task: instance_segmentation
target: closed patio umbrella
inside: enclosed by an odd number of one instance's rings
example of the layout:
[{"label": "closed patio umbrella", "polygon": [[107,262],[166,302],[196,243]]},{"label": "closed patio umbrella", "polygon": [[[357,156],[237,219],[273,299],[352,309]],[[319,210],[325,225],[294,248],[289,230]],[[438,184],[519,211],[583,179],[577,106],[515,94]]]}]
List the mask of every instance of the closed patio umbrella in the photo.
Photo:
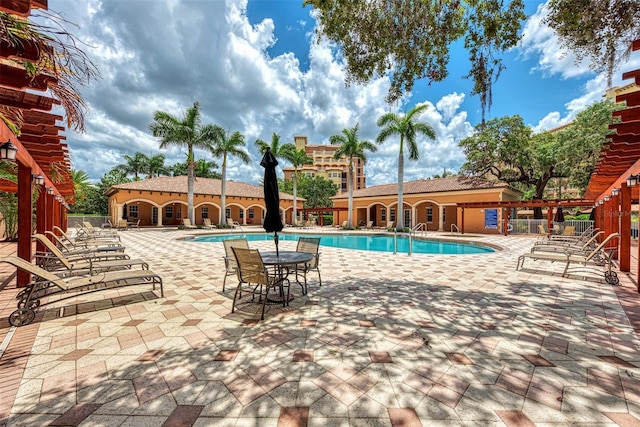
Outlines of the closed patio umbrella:
[{"label": "closed patio umbrella", "polygon": [[127,208],[127,204],[125,203],[123,204],[123,208],[122,219],[123,219],[127,220],[128,218]]},{"label": "closed patio umbrella", "polygon": [[554,222],[559,223],[564,223],[565,221],[565,220],[562,207],[563,206],[559,205],[556,211],[555,217],[554,218]]},{"label": "closed patio umbrella", "polygon": [[271,152],[269,147],[267,147],[260,164],[265,170],[263,183],[264,189],[264,194],[266,209],[266,215],[264,221],[263,228],[268,232],[274,232],[274,240],[276,247],[276,254],[279,255],[278,244],[278,232],[284,228],[280,217],[279,206],[279,191],[275,168],[278,164],[278,162]]}]

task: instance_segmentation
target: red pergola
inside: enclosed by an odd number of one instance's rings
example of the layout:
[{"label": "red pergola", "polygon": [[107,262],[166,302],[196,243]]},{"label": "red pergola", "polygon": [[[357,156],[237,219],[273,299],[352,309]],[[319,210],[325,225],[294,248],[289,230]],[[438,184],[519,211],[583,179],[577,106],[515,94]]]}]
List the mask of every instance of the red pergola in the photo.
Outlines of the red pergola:
[{"label": "red pergola", "polygon": [[[0,190],[18,193],[18,236],[17,255],[26,260],[31,260],[32,256],[31,234],[33,229],[33,213],[32,197],[36,183],[34,177],[41,176],[45,182],[40,186],[36,207],[36,230],[40,233],[52,229],[54,225],[66,229],[66,216],[68,204],[74,202],[74,190],[68,148],[62,141],[66,138],[59,133],[66,129],[56,124],[63,117],[51,113],[52,106],[61,104],[57,99],[33,93],[35,91],[46,92],[51,85],[56,85],[57,81],[54,77],[42,74],[34,76],[30,75],[20,64],[22,60],[37,61],[39,57],[39,50],[32,42],[26,42],[19,46],[12,45],[3,40],[0,44],[0,58],[11,60],[0,63],[0,105],[7,107],[18,117],[23,117],[19,136],[15,135],[4,122],[0,122],[0,144],[8,141],[18,149],[16,160],[18,172],[17,184],[8,181],[0,180]],[[0,10],[24,18],[28,17],[32,9],[47,8],[47,0],[0,0]],[[29,282],[29,275],[19,269],[17,277],[17,286],[24,286]]]}]

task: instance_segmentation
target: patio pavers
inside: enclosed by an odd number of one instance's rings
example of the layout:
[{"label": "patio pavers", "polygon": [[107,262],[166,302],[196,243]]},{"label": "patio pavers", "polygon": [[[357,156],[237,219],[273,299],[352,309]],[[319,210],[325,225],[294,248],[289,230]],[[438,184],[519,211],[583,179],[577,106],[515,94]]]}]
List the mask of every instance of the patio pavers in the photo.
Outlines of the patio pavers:
[{"label": "patio pavers", "polygon": [[[502,245],[506,250],[492,254],[455,256],[368,252],[321,247],[322,287],[311,277],[308,296],[301,295],[298,286],[289,307],[270,305],[263,321],[256,320],[259,309],[230,313],[233,290],[221,291],[224,269],[222,244],[176,240],[192,233],[170,230],[139,230],[120,233],[129,253],[145,260],[165,281],[165,299],[142,285],[68,300],[42,311],[40,321],[17,329],[0,361],[3,383],[2,406],[7,426],[36,425],[106,425],[337,426],[344,425],[415,426],[500,425],[505,426],[588,425],[640,425],[640,345],[637,314],[640,300],[631,279],[621,273],[622,287],[609,286],[598,276],[564,278],[557,274],[564,267],[539,261],[516,273],[516,258],[533,244],[534,238],[489,236],[478,238]],[[0,292],[0,339],[10,332],[5,318],[13,308],[15,289],[10,285]],[[269,250],[273,242],[250,242],[251,247]],[[280,249],[295,249],[295,242],[280,241]]]}]

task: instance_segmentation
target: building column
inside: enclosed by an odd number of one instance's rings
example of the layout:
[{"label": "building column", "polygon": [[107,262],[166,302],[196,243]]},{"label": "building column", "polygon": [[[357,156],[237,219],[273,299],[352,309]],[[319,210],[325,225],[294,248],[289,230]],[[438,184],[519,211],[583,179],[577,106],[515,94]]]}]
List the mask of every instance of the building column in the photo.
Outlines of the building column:
[{"label": "building column", "polygon": [[243,221],[242,225],[246,225],[245,226],[247,225],[246,219],[247,221],[248,209],[243,207],[242,206],[243,215],[242,219]]},{"label": "building column", "polygon": [[443,233],[444,229],[443,210],[443,206],[439,204],[438,205],[438,231]]}]

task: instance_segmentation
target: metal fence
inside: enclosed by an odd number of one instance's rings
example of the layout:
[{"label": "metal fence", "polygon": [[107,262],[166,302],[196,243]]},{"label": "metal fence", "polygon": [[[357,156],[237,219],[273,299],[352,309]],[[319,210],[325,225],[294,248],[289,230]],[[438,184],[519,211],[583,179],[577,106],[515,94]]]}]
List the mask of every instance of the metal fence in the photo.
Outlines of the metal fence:
[{"label": "metal fence", "polygon": [[91,223],[95,227],[101,227],[105,224],[108,224],[110,217],[106,216],[68,216],[68,229],[74,228],[83,222],[87,222]]},{"label": "metal fence", "polygon": [[[539,234],[539,225],[543,226],[546,231],[547,227],[547,219],[512,219],[509,221],[510,229],[509,234]],[[594,226],[594,221],[584,220],[568,220],[561,224],[552,223],[554,228],[562,229],[563,227],[570,226],[575,226],[575,235],[579,235],[585,231],[588,228]]]}]

